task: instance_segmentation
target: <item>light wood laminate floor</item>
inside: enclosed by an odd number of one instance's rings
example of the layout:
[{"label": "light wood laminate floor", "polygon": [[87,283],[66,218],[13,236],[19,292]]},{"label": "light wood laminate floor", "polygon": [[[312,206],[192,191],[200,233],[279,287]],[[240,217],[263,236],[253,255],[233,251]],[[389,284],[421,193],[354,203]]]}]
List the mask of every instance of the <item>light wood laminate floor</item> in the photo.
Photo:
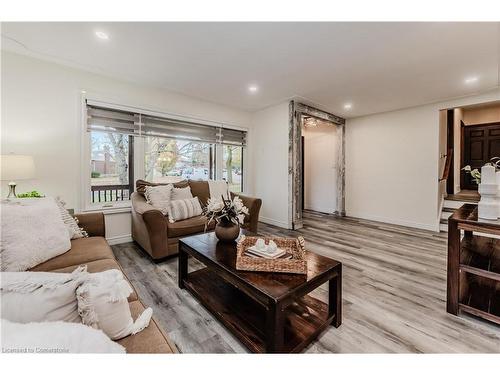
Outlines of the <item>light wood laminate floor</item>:
[{"label": "light wood laminate floor", "polygon": [[[465,315],[455,316],[446,313],[445,305],[446,289],[446,235],[432,232],[350,218],[340,218],[306,211],[304,230],[290,231],[260,223],[259,235],[305,236],[307,249],[343,262],[343,324],[337,329],[330,327],[305,350],[309,353],[415,353],[500,352],[500,326]],[[202,353],[248,352],[245,348],[207,311],[186,291],[177,288],[177,257],[172,258],[156,265],[134,242],[112,246],[114,253],[145,304],[153,308],[155,317],[183,353]],[[328,285],[324,285],[313,295],[326,302]]]}]

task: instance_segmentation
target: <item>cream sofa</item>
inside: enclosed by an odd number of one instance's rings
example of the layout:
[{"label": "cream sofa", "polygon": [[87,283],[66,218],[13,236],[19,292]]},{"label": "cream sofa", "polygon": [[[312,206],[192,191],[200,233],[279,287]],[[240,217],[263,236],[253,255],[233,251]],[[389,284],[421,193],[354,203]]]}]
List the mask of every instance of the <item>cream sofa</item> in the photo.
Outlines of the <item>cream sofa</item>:
[{"label": "cream sofa", "polygon": [[[49,260],[30,269],[30,271],[59,272],[71,272],[81,265],[87,265],[87,270],[92,273],[104,271],[110,269],[117,269],[123,272],[105,238],[105,228],[104,215],[101,213],[89,213],[75,215],[79,220],[80,224],[89,234],[88,238],[75,239],[71,241],[71,249],[65,253]],[[148,327],[135,335],[131,335],[117,341],[121,345],[125,347],[127,353],[175,353],[176,349],[166,334],[153,318]],[[131,312],[135,320],[145,308],[134,290],[128,299]]]}]

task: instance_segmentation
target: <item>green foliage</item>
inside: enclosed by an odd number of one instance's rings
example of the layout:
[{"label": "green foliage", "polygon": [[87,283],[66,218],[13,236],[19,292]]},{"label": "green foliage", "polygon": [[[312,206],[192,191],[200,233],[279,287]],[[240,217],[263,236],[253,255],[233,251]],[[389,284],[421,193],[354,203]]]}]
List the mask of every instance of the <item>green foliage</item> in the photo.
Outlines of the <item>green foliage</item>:
[{"label": "green foliage", "polygon": [[91,178],[99,178],[101,174],[99,173],[101,172],[93,171],[91,173]]},{"label": "green foliage", "polygon": [[41,194],[38,191],[34,190],[34,191],[23,193],[17,194],[17,198],[41,198],[45,196]]},{"label": "green foliage", "polygon": [[470,174],[474,182],[479,185],[481,182],[481,172],[477,169],[473,169],[469,166],[471,165],[468,165],[461,169],[463,170],[468,174]]}]

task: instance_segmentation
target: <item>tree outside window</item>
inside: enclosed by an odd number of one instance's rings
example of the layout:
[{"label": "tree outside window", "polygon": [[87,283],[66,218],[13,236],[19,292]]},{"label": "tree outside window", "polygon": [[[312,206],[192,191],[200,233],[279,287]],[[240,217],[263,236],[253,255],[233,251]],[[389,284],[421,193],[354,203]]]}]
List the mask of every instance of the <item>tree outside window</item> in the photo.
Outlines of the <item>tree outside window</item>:
[{"label": "tree outside window", "polygon": [[243,147],[237,146],[223,145],[223,161],[224,165],[223,172],[223,177],[228,183],[230,191],[237,192],[242,192],[243,188],[242,174],[243,162]]},{"label": "tree outside window", "polygon": [[111,201],[129,199],[130,191],[129,169],[130,167],[130,148],[132,140],[129,135],[114,133],[95,131],[91,131],[91,173],[92,201]]},{"label": "tree outside window", "polygon": [[167,183],[175,182],[186,179],[195,179],[207,180],[213,177],[213,154],[211,151],[213,145],[200,142],[171,139],[159,137],[146,137],[145,144],[145,176],[148,181]]}]

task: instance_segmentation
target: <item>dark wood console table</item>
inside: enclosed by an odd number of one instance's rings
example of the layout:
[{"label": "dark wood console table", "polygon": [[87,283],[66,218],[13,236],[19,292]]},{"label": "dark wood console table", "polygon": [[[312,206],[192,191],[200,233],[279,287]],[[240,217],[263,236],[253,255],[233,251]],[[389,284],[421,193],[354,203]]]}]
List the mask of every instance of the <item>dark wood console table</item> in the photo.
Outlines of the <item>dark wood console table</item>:
[{"label": "dark wood console table", "polygon": [[[330,326],[340,327],[342,318],[342,267],[341,263],[329,258],[307,251],[308,270],[307,275],[283,274],[240,271],[235,269],[236,255],[236,243],[220,243],[212,232],[183,238],[179,242],[179,287],[186,289],[197,299],[223,324],[253,352],[262,353],[279,353],[300,352],[322,332]],[[308,294],[326,282],[330,283],[328,303],[322,302]],[[204,264],[204,268],[188,272],[188,259],[189,255]]]},{"label": "dark wood console table", "polygon": [[484,234],[500,236],[500,220],[488,220],[478,219],[477,205],[465,204],[455,212],[448,220],[448,246],[447,311],[457,316],[460,311],[475,315],[493,322],[500,324],[500,239],[484,236]]}]

